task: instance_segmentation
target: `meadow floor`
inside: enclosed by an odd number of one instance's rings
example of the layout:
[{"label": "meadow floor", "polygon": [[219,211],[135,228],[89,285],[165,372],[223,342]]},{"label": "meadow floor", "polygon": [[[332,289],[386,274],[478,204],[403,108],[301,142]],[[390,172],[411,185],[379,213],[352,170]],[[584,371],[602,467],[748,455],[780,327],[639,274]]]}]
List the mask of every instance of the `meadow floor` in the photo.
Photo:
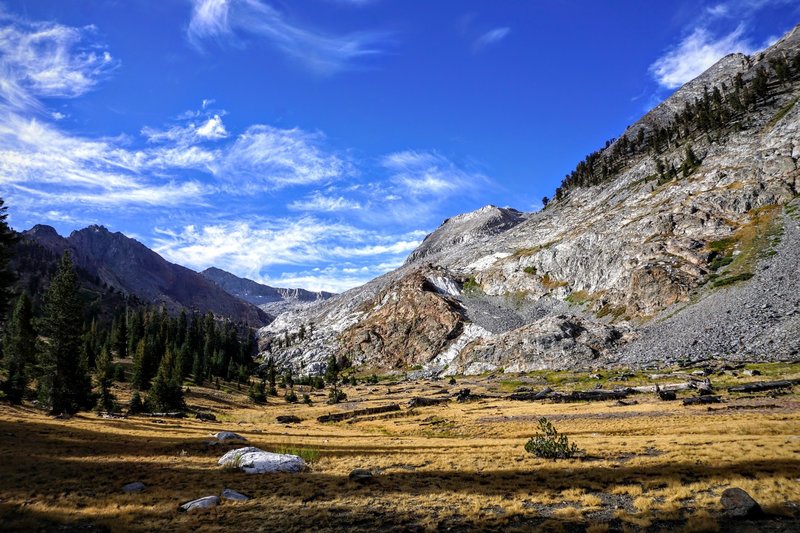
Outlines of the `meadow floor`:
[{"label": "meadow floor", "polygon": [[[459,378],[455,386],[446,381],[386,383],[345,388],[349,401],[336,406],[325,405],[325,392],[312,393],[314,405],[291,405],[276,397],[263,407],[250,403],[243,390],[192,387],[186,399],[190,408],[213,411],[218,422],[137,416],[108,420],[86,412],[67,420],[53,419],[30,406],[14,407],[0,403],[0,531],[118,531],[137,530],[190,531],[461,530],[672,531],[800,531],[800,397],[796,394],[723,395],[723,404],[684,407],[681,402],[662,402],[653,394],[635,395],[636,405],[618,406],[615,401],[562,404],[510,400],[502,397],[521,384],[538,390],[548,383],[556,389],[591,388],[583,377],[550,375]],[[216,459],[237,445],[209,443],[212,432],[233,430],[263,450],[295,449],[314,459],[305,473],[250,475],[220,469]],[[550,461],[535,458],[523,449],[543,415],[587,453],[586,458]],[[721,515],[720,494],[727,487],[741,487],[753,496],[772,517],[759,521],[732,520]],[[200,497],[220,494],[225,487],[253,496],[243,504],[223,500],[215,509],[193,513],[177,513],[178,504]],[[327,424],[316,422],[317,415],[399,403],[401,412]],[[411,397],[446,398],[463,388],[488,396],[468,402],[407,409]],[[376,477],[362,485],[347,478],[354,468],[372,469]],[[121,486],[139,480],[148,487],[142,493],[124,494]],[[776,367],[783,376],[800,378],[800,365]],[[296,415],[303,420],[297,424],[277,424],[277,415]],[[724,376],[726,383],[760,379]],[[607,389],[619,384],[599,380]]]}]

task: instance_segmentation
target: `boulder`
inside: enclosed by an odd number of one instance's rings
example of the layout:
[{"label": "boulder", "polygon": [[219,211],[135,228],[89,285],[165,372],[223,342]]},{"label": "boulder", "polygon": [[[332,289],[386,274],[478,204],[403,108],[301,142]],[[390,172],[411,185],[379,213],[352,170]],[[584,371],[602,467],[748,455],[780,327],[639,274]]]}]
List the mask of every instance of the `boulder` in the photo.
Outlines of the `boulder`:
[{"label": "boulder", "polygon": [[222,431],[215,434],[211,435],[221,442],[229,442],[234,441],[245,442],[248,440],[241,436],[236,433],[228,431]]},{"label": "boulder", "polygon": [[249,474],[279,472],[300,472],[306,469],[306,465],[303,459],[295,455],[266,452],[258,448],[252,447],[238,448],[240,449],[231,450],[222,456],[217,463],[221,466],[239,469]]},{"label": "boulder", "polygon": [[742,489],[737,487],[725,489],[721,496],[721,503],[724,509],[724,514],[731,517],[740,518],[757,518],[763,516],[763,512],[760,506],[747,492]]},{"label": "boulder", "polygon": [[352,470],[348,476],[350,480],[360,484],[366,483],[370,481],[374,478],[374,474],[370,470],[361,468],[357,468]]},{"label": "boulder", "polygon": [[251,498],[248,496],[228,488],[225,488],[221,495],[222,499],[234,501],[247,501]]},{"label": "boulder", "polygon": [[122,487],[122,491],[126,493],[134,493],[143,491],[147,487],[141,482],[137,481],[137,482],[128,483]]},{"label": "boulder", "polygon": [[220,498],[216,496],[207,496],[187,502],[179,506],[179,511],[188,512],[212,508],[216,506],[220,503]]}]

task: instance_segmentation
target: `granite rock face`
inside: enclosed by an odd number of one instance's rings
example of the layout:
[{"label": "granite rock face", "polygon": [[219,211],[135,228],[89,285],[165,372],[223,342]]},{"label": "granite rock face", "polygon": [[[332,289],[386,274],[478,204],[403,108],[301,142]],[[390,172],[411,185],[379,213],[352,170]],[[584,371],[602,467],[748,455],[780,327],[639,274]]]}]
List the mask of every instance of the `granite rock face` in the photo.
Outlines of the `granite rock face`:
[{"label": "granite rock face", "polygon": [[[489,206],[447,220],[421,243],[401,268],[307,310],[283,314],[259,333],[264,355],[304,372],[319,372],[330,354],[351,355],[357,364],[387,369],[405,369],[420,364],[430,373],[473,373],[502,368],[507,371],[598,366],[620,363],[635,365],[719,356],[759,359],[789,357],[800,352],[800,337],[780,333],[800,330],[797,295],[765,284],[800,287],[796,268],[790,267],[795,254],[779,241],[796,239],[792,204],[800,191],[800,104],[800,75],[787,82],[770,81],[770,98],[738,115],[723,134],[701,134],[671,143],[657,154],[645,152],[627,158],[612,178],[598,185],[574,188],[536,214]],[[746,83],[778,57],[794,58],[800,51],[800,26],[768,49],[754,56],[730,55],[672,95],[624,132],[625,137],[651,136],[675,120],[676,113],[715,87],[732,87],[739,75]],[[657,160],[680,169],[689,144],[701,163],[690,171],[670,179],[659,178]],[[786,313],[769,322],[775,326],[761,330],[752,326],[764,321],[736,309],[766,305]],[[722,347],[711,337],[730,330],[742,341]],[[780,334],[781,351],[769,351],[769,336]],[[313,333],[298,337],[298,330],[313,324]],[[671,335],[679,338],[676,350],[670,350]],[[761,282],[759,292],[746,289]],[[692,309],[708,310],[701,318]],[[290,338],[279,345],[272,341]]]}]

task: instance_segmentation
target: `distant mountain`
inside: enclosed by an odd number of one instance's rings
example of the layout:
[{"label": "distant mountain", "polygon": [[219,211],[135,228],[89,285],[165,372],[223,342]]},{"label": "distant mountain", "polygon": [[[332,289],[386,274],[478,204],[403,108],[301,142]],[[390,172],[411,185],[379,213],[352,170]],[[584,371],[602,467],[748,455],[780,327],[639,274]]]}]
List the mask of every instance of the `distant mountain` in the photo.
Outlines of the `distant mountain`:
[{"label": "distant mountain", "polygon": [[283,288],[277,288],[258,283],[249,279],[239,277],[228,272],[215,267],[204,270],[201,274],[235,297],[250,303],[273,315],[276,315],[288,310],[292,310],[331,298],[335,294],[323,291],[316,292],[298,288],[293,289]]},{"label": "distant mountain", "polygon": [[78,268],[84,271],[99,284],[106,285],[123,293],[132,295],[146,303],[166,305],[169,310],[174,312],[184,308],[204,313],[209,312],[254,327],[263,326],[271,321],[270,315],[257,307],[230,294],[202,275],[187,268],[169,262],[139,242],[118,232],[111,232],[102,226],[93,225],[72,233],[66,238],[62,237],[50,226],[38,225],[22,233],[23,241],[33,243],[58,256],[69,249]]}]

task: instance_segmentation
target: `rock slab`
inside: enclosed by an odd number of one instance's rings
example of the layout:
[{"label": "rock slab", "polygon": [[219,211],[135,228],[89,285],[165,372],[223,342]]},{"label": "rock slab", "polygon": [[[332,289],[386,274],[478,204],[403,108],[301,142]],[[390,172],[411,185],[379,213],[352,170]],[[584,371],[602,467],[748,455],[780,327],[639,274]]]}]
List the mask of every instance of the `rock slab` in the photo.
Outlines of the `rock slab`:
[{"label": "rock slab", "polygon": [[221,495],[222,499],[234,501],[249,501],[250,497],[229,488],[225,488]]},{"label": "rock slab", "polygon": [[221,442],[236,441],[246,442],[248,440],[241,436],[236,433],[228,431],[222,431],[212,435]]},{"label": "rock slab", "polygon": [[143,491],[147,487],[141,482],[137,481],[137,482],[128,483],[122,487],[122,491],[126,493],[134,493]]},{"label": "rock slab", "polygon": [[218,462],[220,466],[239,469],[248,474],[254,474],[278,472],[287,472],[294,473],[301,472],[306,469],[306,465],[303,459],[297,456],[289,454],[280,454],[267,452],[255,447],[245,447],[229,451],[220,458]]},{"label": "rock slab", "polygon": [[179,510],[184,512],[188,512],[212,508],[216,506],[220,503],[220,498],[216,496],[207,496],[193,500],[180,505]]}]

